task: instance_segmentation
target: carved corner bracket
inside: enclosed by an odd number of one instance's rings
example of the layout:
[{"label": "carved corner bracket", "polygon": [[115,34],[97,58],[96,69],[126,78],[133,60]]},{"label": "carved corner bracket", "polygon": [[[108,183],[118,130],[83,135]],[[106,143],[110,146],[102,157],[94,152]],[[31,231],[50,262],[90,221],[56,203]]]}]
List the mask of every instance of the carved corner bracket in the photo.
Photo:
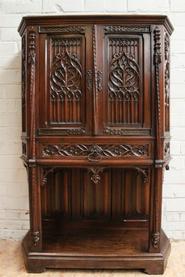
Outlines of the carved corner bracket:
[{"label": "carved corner bracket", "polygon": [[56,167],[52,167],[54,168],[44,168],[43,171],[41,183],[41,186],[45,186],[47,184],[48,178],[48,174],[52,172],[53,173],[55,171]]}]

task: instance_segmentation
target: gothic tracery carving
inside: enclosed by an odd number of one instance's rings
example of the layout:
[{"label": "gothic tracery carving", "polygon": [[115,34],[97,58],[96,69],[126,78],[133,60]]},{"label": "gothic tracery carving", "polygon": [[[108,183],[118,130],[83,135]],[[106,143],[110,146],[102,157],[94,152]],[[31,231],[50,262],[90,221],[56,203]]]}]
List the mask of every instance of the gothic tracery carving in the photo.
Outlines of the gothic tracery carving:
[{"label": "gothic tracery carving", "polygon": [[115,145],[96,145],[98,144],[92,145],[77,144],[71,145],[65,144],[62,144],[58,145],[48,145],[43,147],[42,151],[42,155],[45,156],[61,156],[65,157],[76,156],[84,156],[88,158],[88,160],[93,161],[97,161],[103,158],[109,158],[113,157],[114,158],[133,156],[137,157],[146,156],[148,155],[148,145],[131,145],[125,144],[119,145],[113,144]]}]

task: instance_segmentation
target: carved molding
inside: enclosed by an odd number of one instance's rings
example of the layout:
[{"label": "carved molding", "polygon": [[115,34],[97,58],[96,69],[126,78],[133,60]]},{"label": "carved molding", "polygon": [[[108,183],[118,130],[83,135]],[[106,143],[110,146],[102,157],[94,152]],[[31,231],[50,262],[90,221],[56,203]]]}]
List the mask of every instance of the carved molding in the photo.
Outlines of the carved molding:
[{"label": "carved molding", "polygon": [[150,130],[139,129],[135,130],[134,129],[118,128],[115,129],[113,128],[108,127],[104,129],[104,133],[107,135],[114,136],[118,136],[135,135],[150,135]]},{"label": "carved molding", "polygon": [[117,144],[111,145],[99,145],[95,144],[93,145],[77,144],[71,145],[66,144],[54,145],[49,144],[51,145],[44,146],[42,150],[42,155],[46,157],[47,156],[52,156],[73,157],[78,157],[82,156],[87,158],[90,161],[98,161],[104,158],[106,159],[109,158],[133,157],[137,157],[148,156],[149,154],[149,146],[148,144],[144,145],[131,145],[127,144],[115,145]]},{"label": "carved molding", "polygon": [[139,32],[146,33],[150,32],[150,27],[148,26],[134,26],[136,25],[130,26],[132,25],[128,26],[114,25],[110,26],[105,26],[104,28],[104,32],[107,33],[117,33],[132,32],[136,33]]},{"label": "carved molding", "polygon": [[38,131],[38,135],[54,135],[71,136],[81,136],[86,135],[86,130],[83,128],[69,128],[63,129],[65,128],[61,129],[63,128],[59,129],[53,129],[55,130],[47,129],[39,129]]},{"label": "carved molding", "polygon": [[40,34],[41,33],[77,33],[84,34],[85,32],[85,27],[83,26],[76,26],[72,25],[67,26],[61,25],[63,26],[56,25],[58,26],[39,26],[38,30]]},{"label": "carved molding", "polygon": [[158,232],[154,233],[152,235],[152,244],[154,248],[159,248],[160,242],[160,233]]},{"label": "carved molding", "polygon": [[98,70],[97,65],[97,55],[96,51],[97,53],[96,44],[96,32],[95,25],[93,25],[93,30],[92,34],[93,38],[93,55],[94,71],[95,87],[95,92],[97,93],[102,91],[103,74],[102,71]]}]

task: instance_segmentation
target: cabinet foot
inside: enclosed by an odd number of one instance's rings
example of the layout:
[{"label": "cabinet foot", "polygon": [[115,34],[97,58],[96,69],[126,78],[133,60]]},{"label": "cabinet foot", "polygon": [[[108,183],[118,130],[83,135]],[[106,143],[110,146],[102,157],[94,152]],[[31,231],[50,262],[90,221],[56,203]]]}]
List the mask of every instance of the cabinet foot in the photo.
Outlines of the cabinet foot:
[{"label": "cabinet foot", "polygon": [[150,275],[161,275],[163,274],[165,269],[163,264],[159,266],[155,265],[152,265],[146,268],[145,268],[144,272]]},{"label": "cabinet foot", "polygon": [[30,273],[41,273],[45,271],[45,267],[37,264],[31,264],[33,263],[26,265],[27,272]]}]

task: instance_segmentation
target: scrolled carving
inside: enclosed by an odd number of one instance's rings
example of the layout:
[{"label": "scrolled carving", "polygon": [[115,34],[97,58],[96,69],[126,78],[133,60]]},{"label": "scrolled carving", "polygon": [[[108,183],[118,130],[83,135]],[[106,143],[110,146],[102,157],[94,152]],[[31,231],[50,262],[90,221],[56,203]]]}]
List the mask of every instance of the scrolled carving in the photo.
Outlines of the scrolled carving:
[{"label": "scrolled carving", "polygon": [[166,158],[170,156],[170,142],[168,141],[169,142],[165,142],[164,147],[164,158]]},{"label": "scrolled carving", "polygon": [[33,243],[35,247],[37,244],[40,240],[40,232],[39,231],[36,231],[32,232]]},{"label": "scrolled carving", "polygon": [[45,186],[47,184],[48,178],[48,174],[54,172],[56,168],[54,167],[50,168],[45,168],[43,169],[42,178],[41,186]]},{"label": "scrolled carving", "polygon": [[113,25],[111,26],[105,26],[104,28],[104,32],[107,33],[115,33],[132,32],[136,33],[138,32],[147,33],[145,32],[150,32],[150,27],[148,26],[134,26],[136,25],[130,26],[125,26],[117,25]]},{"label": "scrolled carving", "polygon": [[154,64],[156,65],[160,64],[162,60],[161,59],[161,33],[159,27],[155,27],[154,32]]},{"label": "scrolled carving", "polygon": [[154,248],[159,248],[160,240],[160,233],[158,232],[154,233],[152,235],[152,244]]},{"label": "scrolled carving", "polygon": [[143,182],[146,183],[148,182],[149,178],[149,170],[147,168],[145,169],[138,167],[134,167],[134,168],[138,173],[142,174],[143,178]]},{"label": "scrolled carving", "polygon": [[164,44],[165,56],[165,60],[169,60],[169,55],[170,41],[169,35],[166,33],[165,34]]},{"label": "scrolled carving", "polygon": [[35,64],[36,54],[36,33],[34,31],[30,31],[28,35],[28,64],[32,64],[31,65]]},{"label": "scrolled carving", "polygon": [[77,144],[71,145],[65,144],[61,144],[59,145],[48,145],[43,147],[42,151],[42,155],[45,156],[60,156],[67,157],[76,156],[80,157],[81,156],[86,157],[90,161],[97,161],[103,158],[117,158],[133,156],[138,157],[145,156],[149,155],[148,154],[149,149],[148,144],[144,145],[130,145],[126,144],[116,145],[117,144],[111,145],[99,145],[95,144],[93,145]]},{"label": "scrolled carving", "polygon": [[89,171],[91,175],[91,181],[95,184],[99,184],[101,181],[101,173],[103,172],[103,168],[97,167],[92,167],[94,168],[89,168]]}]

